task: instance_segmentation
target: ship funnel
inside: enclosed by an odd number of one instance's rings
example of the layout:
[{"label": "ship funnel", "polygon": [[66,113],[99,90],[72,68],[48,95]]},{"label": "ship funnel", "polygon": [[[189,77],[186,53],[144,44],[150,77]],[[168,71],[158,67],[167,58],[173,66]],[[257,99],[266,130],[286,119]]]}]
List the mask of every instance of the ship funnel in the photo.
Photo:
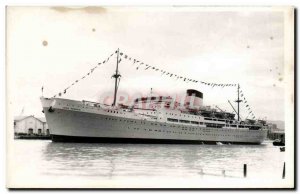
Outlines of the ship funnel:
[{"label": "ship funnel", "polygon": [[198,109],[203,106],[203,93],[199,91],[192,89],[188,89],[186,93],[185,103],[185,107],[187,107],[193,109]]}]

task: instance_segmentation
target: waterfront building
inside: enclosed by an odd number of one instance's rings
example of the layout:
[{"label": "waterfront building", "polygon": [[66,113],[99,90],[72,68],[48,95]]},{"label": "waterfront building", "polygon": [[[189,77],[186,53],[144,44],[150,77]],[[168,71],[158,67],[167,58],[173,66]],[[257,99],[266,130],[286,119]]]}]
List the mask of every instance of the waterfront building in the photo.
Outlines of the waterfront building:
[{"label": "waterfront building", "polygon": [[268,126],[268,135],[267,137],[272,140],[279,139],[280,139],[284,140],[285,138],[285,132],[283,128],[283,126],[278,127],[277,124],[271,123],[269,123]]},{"label": "waterfront building", "polygon": [[48,135],[50,134],[49,130],[48,125],[45,118],[38,118],[33,115],[29,115],[31,116],[20,116],[14,117],[14,131],[15,135]]}]

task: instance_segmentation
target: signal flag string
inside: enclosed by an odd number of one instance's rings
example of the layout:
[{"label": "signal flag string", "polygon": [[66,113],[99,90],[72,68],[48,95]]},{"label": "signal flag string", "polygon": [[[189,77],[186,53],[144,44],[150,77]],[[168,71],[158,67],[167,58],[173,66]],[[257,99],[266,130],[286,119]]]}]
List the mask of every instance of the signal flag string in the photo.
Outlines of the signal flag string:
[{"label": "signal flag string", "polygon": [[241,89],[240,90],[240,98],[244,99],[241,101],[243,102],[245,106],[247,111],[248,111],[248,115],[247,118],[250,114],[252,117],[252,119],[256,119],[255,115],[254,115],[253,111],[250,106],[245,96],[245,95]]},{"label": "signal flag string", "polygon": [[58,96],[61,97],[62,95],[67,93],[67,89],[68,90],[72,87],[78,83],[82,80],[86,78],[91,75],[92,75],[93,72],[100,66],[108,62],[113,55],[117,53],[117,51],[116,51],[110,55],[107,59],[101,62],[100,62],[92,68],[90,69],[88,73],[87,73],[79,79],[76,80],[70,85],[63,90],[63,92],[60,92],[52,97],[56,98],[54,97]]},{"label": "signal flag string", "polygon": [[193,79],[183,76],[178,75],[164,70],[152,65],[147,64],[141,61],[131,57],[123,52],[120,52],[120,57],[129,61],[133,61],[133,64],[131,65],[136,65],[136,70],[140,70],[140,69],[156,71],[161,73],[161,75],[165,75],[171,77],[181,80],[182,80],[185,82],[190,82],[203,84],[209,86],[213,87],[211,88],[218,87],[223,87],[221,88],[228,87],[235,87],[239,84],[227,84],[213,83],[201,81]]}]

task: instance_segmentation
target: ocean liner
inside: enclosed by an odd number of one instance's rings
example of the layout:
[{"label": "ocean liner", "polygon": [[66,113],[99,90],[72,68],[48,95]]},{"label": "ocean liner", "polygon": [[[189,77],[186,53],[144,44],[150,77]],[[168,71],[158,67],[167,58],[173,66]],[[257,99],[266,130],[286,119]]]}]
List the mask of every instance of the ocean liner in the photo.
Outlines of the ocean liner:
[{"label": "ocean liner", "polygon": [[116,103],[118,84],[120,77],[118,69],[118,56],[115,74],[113,76],[115,80],[114,97],[112,105],[107,105],[96,102],[86,101],[78,101],[60,98],[49,98],[41,97],[43,109],[52,137],[52,141],[57,142],[96,142],[119,143],[190,143],[205,144],[209,143],[246,144],[261,144],[267,136],[267,126],[265,121],[248,119],[244,120],[240,120],[239,109],[240,104],[239,93],[236,101],[238,105],[237,111],[233,108],[236,114],[224,111],[220,109],[218,110],[203,105],[203,93],[193,89],[188,89],[186,93],[184,104],[180,104],[169,96],[151,96],[138,98],[134,100],[134,104],[130,106]]}]

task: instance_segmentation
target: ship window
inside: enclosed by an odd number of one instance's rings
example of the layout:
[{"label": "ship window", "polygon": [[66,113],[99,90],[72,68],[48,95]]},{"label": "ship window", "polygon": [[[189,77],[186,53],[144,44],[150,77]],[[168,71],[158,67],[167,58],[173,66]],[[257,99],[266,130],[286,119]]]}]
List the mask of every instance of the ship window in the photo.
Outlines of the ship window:
[{"label": "ship window", "polygon": [[190,121],[186,120],[179,120],[179,122],[184,123],[190,123]]},{"label": "ship window", "polygon": [[198,126],[199,122],[195,121],[191,121],[192,124],[197,124]]},{"label": "ship window", "polygon": [[167,118],[169,119],[166,120],[173,122],[178,122],[178,119]]}]

